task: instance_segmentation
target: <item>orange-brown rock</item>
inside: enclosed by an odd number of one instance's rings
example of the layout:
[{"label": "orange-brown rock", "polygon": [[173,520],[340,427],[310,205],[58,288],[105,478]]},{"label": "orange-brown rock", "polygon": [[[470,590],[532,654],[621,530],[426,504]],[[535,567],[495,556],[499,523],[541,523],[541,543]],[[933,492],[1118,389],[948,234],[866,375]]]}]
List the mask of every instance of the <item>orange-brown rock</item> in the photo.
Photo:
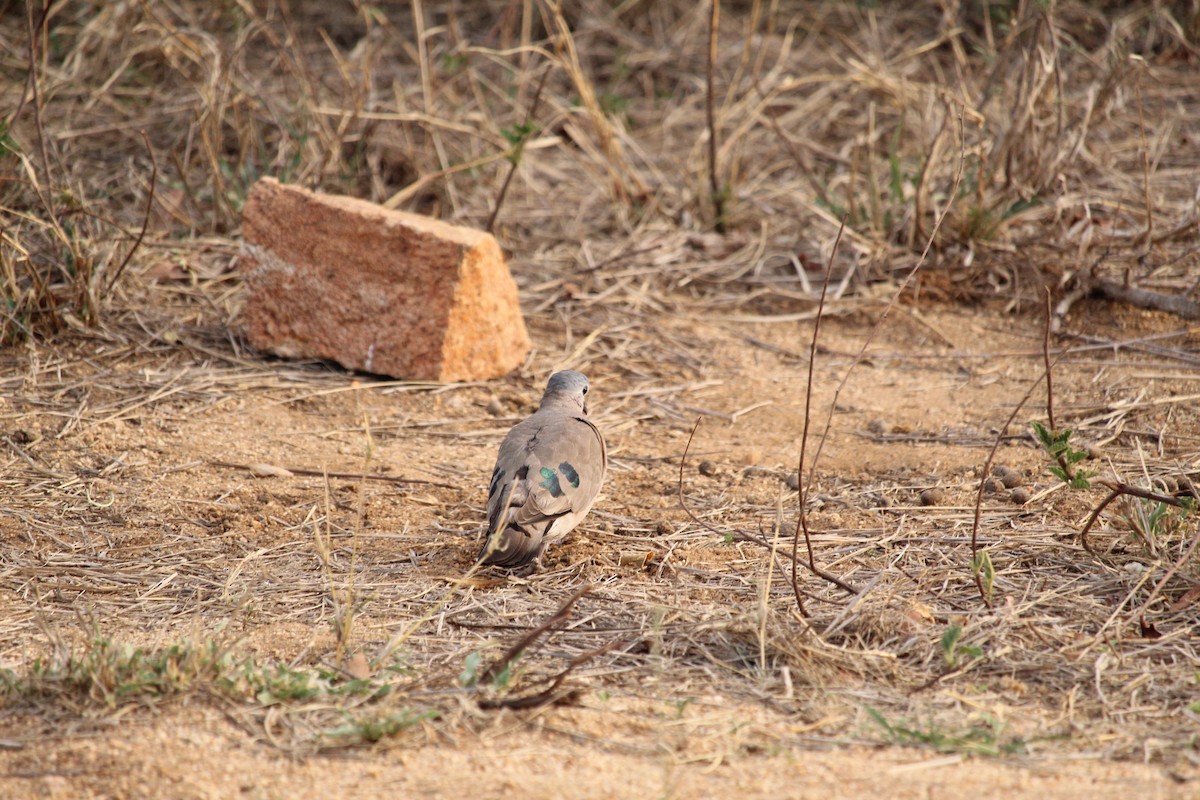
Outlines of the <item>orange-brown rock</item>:
[{"label": "orange-brown rock", "polygon": [[441,381],[477,380],[499,376],[521,365],[531,346],[518,303],[517,289],[498,245],[491,235],[418,215],[389,210],[359,199],[320,194],[264,177],[255,184],[244,208],[241,264],[248,293],[243,314],[246,334],[252,346],[288,358],[326,358],[352,369],[407,379]]}]

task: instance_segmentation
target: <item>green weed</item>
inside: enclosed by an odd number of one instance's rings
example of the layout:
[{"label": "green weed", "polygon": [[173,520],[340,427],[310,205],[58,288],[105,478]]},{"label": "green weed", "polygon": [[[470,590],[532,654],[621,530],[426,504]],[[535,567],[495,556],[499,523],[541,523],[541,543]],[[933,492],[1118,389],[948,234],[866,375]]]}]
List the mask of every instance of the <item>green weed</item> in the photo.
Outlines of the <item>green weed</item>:
[{"label": "green weed", "polygon": [[1069,442],[1074,431],[1068,429],[1060,431],[1048,429],[1039,422],[1033,421],[1032,426],[1039,440],[1047,452],[1057,463],[1049,467],[1050,472],[1073,489],[1086,489],[1090,487],[1090,478],[1095,476],[1097,472],[1090,470],[1074,470],[1073,465],[1087,458],[1087,452],[1074,449]]},{"label": "green weed", "polygon": [[940,639],[940,643],[943,659],[948,667],[955,668],[964,660],[973,660],[979,658],[984,654],[982,648],[974,645],[965,645],[960,643],[963,633],[963,628],[957,624],[951,624],[945,631]]},{"label": "green weed", "polygon": [[1018,737],[1007,737],[1003,735],[1004,723],[985,713],[981,719],[958,731],[948,731],[939,724],[931,720],[922,727],[904,721],[890,722],[877,710],[867,706],[866,710],[872,721],[882,729],[890,743],[898,745],[931,749],[941,753],[958,753],[994,757],[1027,752],[1026,742]]}]

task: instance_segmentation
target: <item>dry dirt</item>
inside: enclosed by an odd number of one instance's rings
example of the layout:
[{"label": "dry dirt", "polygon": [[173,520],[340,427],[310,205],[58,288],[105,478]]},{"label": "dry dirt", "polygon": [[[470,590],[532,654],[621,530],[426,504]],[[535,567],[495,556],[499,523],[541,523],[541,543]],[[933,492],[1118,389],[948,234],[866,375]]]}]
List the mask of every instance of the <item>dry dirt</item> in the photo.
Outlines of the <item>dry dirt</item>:
[{"label": "dry dirt", "polygon": [[[1197,515],[1188,503],[1200,478],[1200,331],[1182,317],[1197,310],[1200,15],[1194,2],[539,2],[345,3],[0,1],[0,796],[81,798],[506,797],[1195,797],[1200,793]],[[244,288],[236,268],[243,202],[261,175],[493,231],[509,258],[536,351],[507,379],[449,386],[392,382],[249,352],[239,330]],[[594,416],[609,440],[613,468],[593,513],[535,574],[472,573],[491,463],[504,431],[533,409],[549,372],[565,366],[590,375]],[[1086,541],[1079,533],[1108,490],[1065,487],[1029,431],[1050,418],[1043,372],[1043,289],[1071,310],[1052,338],[1054,418],[1096,480],[1125,481],[1144,494],[1107,504]],[[831,280],[813,373],[804,506],[818,575],[792,563],[810,344],[822,276]]]},{"label": "dry dirt", "polygon": [[[984,607],[971,580],[969,537],[975,491],[991,442],[1043,367],[1038,314],[896,306],[841,391],[816,470],[810,521],[818,562],[864,594],[858,601],[802,571],[809,623],[797,615],[786,562],[721,531],[772,531],[779,503],[786,552],[798,497],[785,483],[798,458],[811,321],[748,322],[663,313],[639,323],[665,354],[656,372],[626,369],[612,351],[632,340],[597,337],[586,358],[544,318],[534,326],[540,349],[519,375],[481,385],[407,386],[160,340],[150,348],[39,346],[22,355],[20,380],[1,402],[11,513],[0,518],[3,551],[2,666],[18,670],[96,633],[147,649],[223,636],[260,660],[303,668],[336,662],[333,595],[353,584],[356,607],[348,648],[371,656],[402,630],[409,634],[370,679],[393,687],[402,704],[439,714],[374,744],[331,745],[324,734],[370,704],[256,705],[194,692],[109,707],[82,699],[12,698],[0,753],[0,793],[7,797],[525,796],[530,797],[874,796],[1187,797],[1197,792],[1189,705],[1196,610],[1153,608],[1160,640],[1143,639],[1130,612],[1150,587],[1125,565],[1143,562],[1159,579],[1183,540],[1156,559],[1141,551],[1114,514],[1096,537],[1102,558],[1084,552],[1074,532],[1103,493],[1055,491],[1047,460],[1024,434],[1044,412],[1044,390],[1036,390],[995,459],[1020,474],[1032,497],[1022,506],[1002,491],[984,496],[982,537],[996,564],[995,609]],[[522,579],[495,572],[456,584],[475,556],[488,470],[502,432],[534,406],[547,371],[565,363],[587,369],[593,381],[593,414],[609,437],[613,468],[595,514],[547,558],[546,571]],[[1097,469],[1138,479],[1137,459],[1194,471],[1200,434],[1191,364],[1136,349],[1155,333],[1179,353],[1194,352],[1199,338],[1168,316],[1085,302],[1068,322],[1113,345],[1069,353],[1054,369],[1057,414],[1089,444],[1104,441]],[[814,380],[810,463],[837,387],[885,306],[879,301],[824,320]],[[586,583],[593,586],[558,633],[530,648],[508,690],[479,693],[457,686],[469,654],[492,658]],[[520,696],[533,675],[561,670],[580,651],[613,643],[566,678],[571,694],[544,708],[481,710],[478,700]],[[980,657],[952,670],[938,644],[948,624],[961,624]],[[912,730],[945,732],[948,742],[900,747],[867,710]],[[693,522],[677,498],[680,459],[696,417],[701,416],[681,482],[689,507],[717,531]],[[989,757],[960,735],[983,721],[1001,752]],[[298,474],[260,477],[237,465],[270,464]],[[654,553],[647,566],[621,564],[621,554]],[[333,549],[323,569],[318,535],[328,530]],[[425,483],[361,481],[362,471]],[[935,487],[942,493],[923,506],[920,492]]]}]

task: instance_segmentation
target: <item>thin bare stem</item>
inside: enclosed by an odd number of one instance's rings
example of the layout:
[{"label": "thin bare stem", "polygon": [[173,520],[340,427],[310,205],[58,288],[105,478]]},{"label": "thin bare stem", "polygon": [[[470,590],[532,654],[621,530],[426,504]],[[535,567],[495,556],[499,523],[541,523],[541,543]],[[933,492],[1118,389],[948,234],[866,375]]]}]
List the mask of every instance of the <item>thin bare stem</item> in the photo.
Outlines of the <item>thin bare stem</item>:
[{"label": "thin bare stem", "polygon": [[714,228],[719,233],[724,233],[726,228],[725,219],[725,198],[721,188],[717,170],[718,133],[716,124],[715,101],[715,65],[717,57],[718,34],[720,11],[720,0],[712,0],[711,8],[706,71],[706,118],[709,135],[708,148],[708,163],[710,183],[710,194],[714,209]]},{"label": "thin bare stem", "polygon": [[[1052,371],[1050,356],[1050,338],[1053,315],[1052,297],[1050,289],[1046,287],[1045,294],[1045,319],[1042,351],[1046,380],[1047,392],[1046,406],[1048,423],[1051,431],[1056,431],[1057,427],[1054,413]],[[1064,470],[1068,466],[1064,465]]]},{"label": "thin bare stem", "polygon": [[1154,492],[1124,483],[1104,480],[1095,481],[1111,491],[1105,498],[1091,513],[1080,530],[1080,544],[1089,554],[1098,557],[1098,553],[1092,548],[1088,539],[1088,534],[1100,515],[1108,505],[1122,495],[1128,495],[1155,502],[1159,502],[1178,508],[1187,508],[1187,503],[1173,496]]},{"label": "thin bare stem", "polygon": [[1140,74],[1139,79],[1135,82],[1140,136],[1141,140],[1141,156],[1143,184],[1143,196],[1146,218],[1146,228],[1144,233],[1145,243],[1144,253],[1148,254],[1153,243],[1153,205],[1150,193],[1150,171],[1148,147],[1146,137],[1146,126],[1143,107]]},{"label": "thin bare stem", "polygon": [[589,584],[582,587],[574,593],[551,615],[521,637],[481,673],[479,678],[481,682],[490,682],[503,672],[509,666],[543,634],[563,622],[569,617],[573,607],[577,601],[592,590],[593,586]]},{"label": "thin bare stem", "polygon": [[800,532],[804,535],[810,568],[817,571],[807,520],[806,503],[811,484],[812,474],[808,485],[804,480],[804,469],[810,421],[813,380],[821,323],[834,260],[840,244],[847,220],[843,217],[827,262],[811,338],[807,372],[803,422],[797,470],[797,485],[799,509],[797,527],[793,535],[791,587],[799,605],[800,601],[799,579],[796,565]]},{"label": "thin bare stem", "polygon": [[519,166],[527,136],[530,132],[530,126],[537,112],[544,87],[552,66],[548,64],[542,74],[527,112],[521,130],[521,140],[512,144],[512,153],[509,158],[510,166],[497,197],[484,229],[489,233],[493,232],[494,226],[512,180]]},{"label": "thin bare stem", "polygon": [[109,292],[115,286],[134,254],[143,242],[148,226],[157,183],[158,167],[154,152],[145,130],[139,131],[151,159],[152,169],[144,214],[140,231],[135,241],[112,276],[105,288],[105,293]]}]

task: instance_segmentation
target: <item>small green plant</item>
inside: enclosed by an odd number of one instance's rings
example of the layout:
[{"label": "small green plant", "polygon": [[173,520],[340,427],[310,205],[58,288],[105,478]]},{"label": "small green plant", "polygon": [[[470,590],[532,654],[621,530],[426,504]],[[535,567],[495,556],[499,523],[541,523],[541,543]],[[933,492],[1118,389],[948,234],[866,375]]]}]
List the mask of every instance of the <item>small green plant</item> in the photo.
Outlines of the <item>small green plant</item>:
[{"label": "small green plant", "polygon": [[1004,722],[986,714],[959,732],[948,732],[932,720],[921,728],[904,721],[890,722],[876,709],[867,706],[866,711],[874,723],[882,729],[890,742],[896,745],[929,748],[941,753],[960,753],[995,757],[1026,752],[1026,743],[1022,738],[1003,738]]},{"label": "small green plant", "polygon": [[21,152],[19,146],[10,134],[8,121],[0,118],[0,159],[12,155],[17,155]]},{"label": "small green plant", "polygon": [[995,570],[989,552],[981,549],[972,560],[972,571],[982,587],[985,599],[990,602],[993,595],[995,576]]},{"label": "small green plant", "polygon": [[344,680],[341,672],[321,668],[293,667],[280,663],[261,664],[253,658],[234,655],[232,645],[212,639],[199,643],[179,643],[155,650],[133,647],[96,634],[78,651],[62,647],[49,659],[35,659],[25,671],[0,670],[0,697],[11,699],[65,699],[75,705],[81,700],[113,710],[135,702],[143,704],[190,693],[206,692],[237,700],[252,700],[263,707],[342,696],[380,698],[390,694],[392,687],[365,680]]},{"label": "small green plant", "polygon": [[1157,545],[1169,532],[1174,527],[1172,523],[1171,507],[1162,502],[1140,498],[1130,501],[1128,508],[1129,512],[1126,517],[1131,526],[1144,541],[1152,553],[1157,552]]},{"label": "small green plant", "polygon": [[501,134],[510,145],[510,150],[506,158],[514,165],[519,164],[526,144],[541,128],[535,121],[526,121],[522,123],[500,129]]},{"label": "small green plant", "polygon": [[955,668],[964,660],[973,660],[982,656],[983,650],[979,646],[960,644],[964,630],[959,624],[951,624],[944,632],[940,639],[940,645],[944,662],[951,668]]},{"label": "small green plant", "polygon": [[461,53],[448,53],[442,56],[440,65],[443,72],[449,75],[457,73],[464,69],[468,65],[469,61],[466,55]]},{"label": "small green plant", "polygon": [[502,667],[489,677],[486,670],[481,670],[482,656],[478,651],[469,654],[464,661],[464,668],[459,676],[459,684],[465,688],[475,688],[484,683],[491,688],[498,691],[502,691],[508,688],[512,679],[512,669],[524,653],[519,653],[504,663]]},{"label": "small green plant", "polygon": [[1075,470],[1072,466],[1088,457],[1087,452],[1074,449],[1069,442],[1073,432],[1070,428],[1060,431],[1047,428],[1039,422],[1033,421],[1032,426],[1039,440],[1050,456],[1055,460],[1056,464],[1048,468],[1050,472],[1073,489],[1086,489],[1090,487],[1089,479],[1095,475],[1095,470]]},{"label": "small green plant", "polygon": [[477,684],[479,675],[478,674],[482,658],[481,654],[477,651],[469,653],[464,662],[464,667],[459,676],[459,684],[465,688],[473,688]]},{"label": "small green plant", "polygon": [[1177,506],[1155,498],[1130,497],[1125,507],[1124,519],[1145,545],[1151,554],[1157,557],[1160,549],[1172,536],[1180,531],[1188,517],[1192,516],[1195,511],[1194,498],[1180,498],[1181,502]]},{"label": "small green plant", "polygon": [[326,736],[344,743],[348,740],[374,743],[388,737],[393,736],[427,719],[436,718],[439,712],[433,710],[420,710],[405,709],[401,711],[349,720],[346,724],[325,732]]},{"label": "small green plant", "polygon": [[514,659],[505,662],[504,666],[497,672],[491,681],[493,688],[500,690],[504,690],[509,687],[512,677],[512,670],[513,666],[522,654],[518,654]]},{"label": "small green plant", "polygon": [[222,693],[237,692],[240,685],[238,665],[224,646],[212,640],[198,646],[179,644],[157,650],[146,650],[119,644],[106,637],[94,635],[79,653],[64,649],[49,659],[35,659],[23,675],[11,670],[0,671],[0,694],[10,698],[50,698],[82,695],[86,700],[111,710],[132,703],[146,703],[180,694],[209,685]]},{"label": "small green plant", "polygon": [[271,667],[261,667],[251,662],[246,662],[244,670],[244,676],[248,685],[254,689],[254,697],[263,707],[282,703],[307,701],[324,693],[330,685],[318,675],[309,670],[294,669],[282,664]]},{"label": "small green plant", "polygon": [[[438,714],[437,710],[375,703],[393,694],[398,685],[364,679],[347,680],[343,671],[326,667],[292,666],[277,662],[264,663],[236,653],[232,643],[213,639],[149,649],[126,645],[95,633],[83,647],[71,648],[61,643],[50,658],[38,659],[22,670],[0,669],[0,705],[59,706],[74,713],[99,711],[122,716],[130,708],[156,705],[183,697],[218,697],[251,712],[271,710],[286,716],[323,715],[331,709],[339,710],[348,722],[340,727],[319,733],[326,745],[339,747],[379,741]],[[321,732],[322,725],[304,727]]]}]

